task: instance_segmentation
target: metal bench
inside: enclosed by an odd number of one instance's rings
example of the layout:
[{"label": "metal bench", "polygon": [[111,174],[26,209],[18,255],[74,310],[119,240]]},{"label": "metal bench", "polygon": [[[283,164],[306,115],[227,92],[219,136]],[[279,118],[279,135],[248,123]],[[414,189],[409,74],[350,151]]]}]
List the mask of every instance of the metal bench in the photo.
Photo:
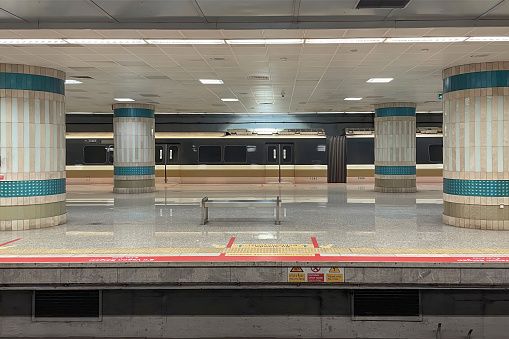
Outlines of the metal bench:
[{"label": "metal bench", "polygon": [[209,200],[208,197],[204,197],[201,202],[202,220],[202,224],[204,225],[208,222],[209,212],[209,207],[213,206],[224,207],[246,207],[269,206],[274,206],[275,203],[276,211],[276,217],[275,224],[280,225],[279,213],[280,209],[281,200],[279,196],[274,200],[224,200],[226,199],[218,200]]}]

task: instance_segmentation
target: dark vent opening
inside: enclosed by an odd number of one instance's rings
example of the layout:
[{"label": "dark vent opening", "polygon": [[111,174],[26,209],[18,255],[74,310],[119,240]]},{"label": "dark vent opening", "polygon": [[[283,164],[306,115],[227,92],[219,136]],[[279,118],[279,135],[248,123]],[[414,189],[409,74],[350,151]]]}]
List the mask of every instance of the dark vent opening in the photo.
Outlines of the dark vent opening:
[{"label": "dark vent opening", "polygon": [[80,79],[93,79],[93,77],[89,76],[84,75],[86,76],[77,75],[79,76],[71,76],[71,78]]},{"label": "dark vent opening", "polygon": [[359,9],[380,8],[400,9],[405,7],[410,1],[411,0],[359,0],[355,8]]},{"label": "dark vent opening", "polygon": [[100,314],[100,291],[96,290],[67,290],[63,291],[34,291],[34,314],[35,318],[99,318]]},{"label": "dark vent opening", "polygon": [[419,290],[355,290],[353,296],[353,304],[354,316],[359,317],[416,317],[420,316],[420,303]]},{"label": "dark vent opening", "polygon": [[267,81],[271,79],[267,76],[248,76],[247,79],[250,80],[256,80]]}]

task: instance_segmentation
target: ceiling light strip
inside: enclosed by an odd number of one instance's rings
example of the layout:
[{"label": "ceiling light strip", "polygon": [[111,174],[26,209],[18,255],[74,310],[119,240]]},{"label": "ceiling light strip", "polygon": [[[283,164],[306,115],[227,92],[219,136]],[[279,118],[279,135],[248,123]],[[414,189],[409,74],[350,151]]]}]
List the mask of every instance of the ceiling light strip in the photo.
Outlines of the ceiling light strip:
[{"label": "ceiling light strip", "polygon": [[382,43],[450,43],[467,41],[468,42],[509,42],[509,36],[487,36],[483,37],[415,37],[393,38],[351,38],[329,39],[0,39],[0,45],[18,45],[61,44],[77,44],[86,45],[90,44],[109,45],[142,45],[146,44],[167,45],[213,45],[220,44],[243,45],[254,45],[263,44],[267,45],[276,44],[343,44]]}]

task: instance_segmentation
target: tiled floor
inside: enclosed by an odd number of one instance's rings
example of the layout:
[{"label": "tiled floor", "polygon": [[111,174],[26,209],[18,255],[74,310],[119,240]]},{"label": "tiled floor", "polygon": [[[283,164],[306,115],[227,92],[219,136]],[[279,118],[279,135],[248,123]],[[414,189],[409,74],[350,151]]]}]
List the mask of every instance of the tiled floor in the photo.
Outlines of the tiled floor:
[{"label": "tiled floor", "polygon": [[[451,227],[443,224],[441,220],[442,208],[441,185],[426,183],[419,186],[416,194],[385,194],[373,192],[373,186],[360,184],[280,185],[160,185],[156,193],[137,195],[114,195],[108,185],[68,185],[68,224],[45,229],[0,233],[0,251],[0,256],[28,256],[141,255],[145,254],[174,255],[247,256],[252,255],[349,256],[368,255],[399,256],[403,255],[422,256],[444,256],[464,254],[509,256],[509,232],[484,231]],[[200,226],[200,202],[203,197],[231,199],[274,199],[278,195],[282,197],[281,226],[274,225],[274,209],[265,207],[241,208],[210,208],[210,223]]]}]

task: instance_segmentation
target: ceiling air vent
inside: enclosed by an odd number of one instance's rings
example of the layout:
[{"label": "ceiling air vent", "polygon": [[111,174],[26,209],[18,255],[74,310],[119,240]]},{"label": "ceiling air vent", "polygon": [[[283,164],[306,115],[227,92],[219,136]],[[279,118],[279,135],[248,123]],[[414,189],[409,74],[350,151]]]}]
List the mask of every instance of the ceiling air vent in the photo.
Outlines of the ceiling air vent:
[{"label": "ceiling air vent", "polygon": [[93,79],[93,77],[89,76],[70,76],[71,78],[78,79]]},{"label": "ceiling air vent", "polygon": [[34,291],[33,302],[34,307],[33,312],[34,318],[39,320],[61,318],[61,319],[78,318],[81,320],[85,318],[92,319],[98,319],[100,316],[100,290],[51,290],[47,291],[41,290]]},{"label": "ceiling air vent", "polygon": [[381,317],[388,318],[414,317],[416,318],[420,317],[420,299],[419,290],[388,290],[381,289],[377,290],[355,290],[353,296],[353,314],[354,318],[377,318]]},{"label": "ceiling air vent", "polygon": [[247,79],[250,80],[263,81],[267,81],[271,79],[267,76],[248,76]]},{"label": "ceiling air vent", "polygon": [[359,0],[355,8],[358,9],[367,9],[378,8],[399,9],[404,8],[410,1],[411,0]]}]

